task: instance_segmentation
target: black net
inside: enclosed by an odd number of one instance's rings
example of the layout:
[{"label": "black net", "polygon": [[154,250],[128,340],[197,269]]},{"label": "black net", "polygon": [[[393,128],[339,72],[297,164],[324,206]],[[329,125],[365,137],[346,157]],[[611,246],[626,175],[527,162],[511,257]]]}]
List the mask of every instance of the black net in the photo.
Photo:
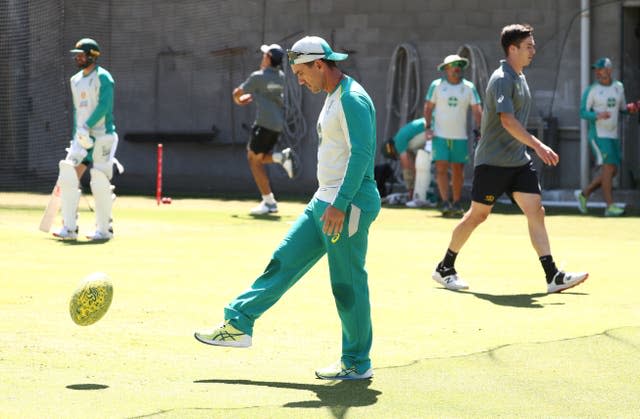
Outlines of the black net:
[{"label": "black net", "polygon": [[62,24],[64,13],[62,2],[46,1],[14,1],[0,1],[0,80],[0,140],[0,190],[11,190],[52,188],[57,172],[57,162],[64,150],[70,128],[66,103],[67,87],[65,83],[64,66],[65,58],[62,54],[63,36]]},{"label": "black net", "polygon": [[[260,57],[256,50],[264,40],[267,2],[202,1],[196,0],[173,1],[119,0],[104,1],[24,0],[0,0],[0,134],[0,191],[50,191],[57,177],[58,161],[65,156],[71,133],[72,113],[69,78],[78,71],[69,51],[80,38],[89,37],[99,42],[102,53],[98,63],[110,71],[115,80],[114,117],[120,140],[118,155],[125,165],[135,187],[135,176],[153,179],[153,152],[136,143],[125,141],[125,133],[148,133],[167,132],[214,134],[219,142],[231,145],[245,143],[255,110],[235,106],[231,100],[231,91],[259,66]],[[202,149],[184,147],[184,159],[193,159],[202,156]],[[196,165],[184,164],[181,170],[184,174],[198,176]],[[279,41],[272,36],[268,43]]]}]

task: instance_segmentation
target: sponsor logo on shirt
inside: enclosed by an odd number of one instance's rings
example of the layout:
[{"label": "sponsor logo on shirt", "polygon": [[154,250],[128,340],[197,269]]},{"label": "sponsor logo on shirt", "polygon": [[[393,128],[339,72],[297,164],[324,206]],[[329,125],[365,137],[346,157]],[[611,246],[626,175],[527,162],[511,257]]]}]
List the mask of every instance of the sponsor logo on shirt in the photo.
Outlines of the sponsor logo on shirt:
[{"label": "sponsor logo on shirt", "polygon": [[266,87],[268,91],[273,92],[281,92],[283,91],[283,87],[281,84],[270,82],[269,84],[268,82]]}]

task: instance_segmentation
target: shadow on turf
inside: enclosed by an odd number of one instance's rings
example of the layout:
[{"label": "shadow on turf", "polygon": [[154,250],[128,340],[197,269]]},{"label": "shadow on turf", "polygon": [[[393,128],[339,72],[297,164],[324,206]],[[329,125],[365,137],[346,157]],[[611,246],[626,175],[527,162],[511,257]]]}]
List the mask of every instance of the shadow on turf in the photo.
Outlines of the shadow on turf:
[{"label": "shadow on turf", "polygon": [[[470,294],[480,299],[485,300],[497,305],[522,308],[542,308],[546,305],[564,305],[564,303],[557,302],[549,304],[542,304],[538,300],[550,295],[546,293],[523,294],[501,295],[496,295],[492,294],[467,291],[456,291],[462,294]],[[586,295],[585,293],[565,292],[562,294],[581,295]]]},{"label": "shadow on turf", "polygon": [[204,380],[197,380],[193,383],[216,384],[223,384],[257,386],[308,391],[315,392],[319,400],[311,400],[286,403],[282,407],[299,408],[318,408],[329,407],[335,418],[344,418],[349,408],[354,407],[369,406],[377,403],[378,397],[382,392],[368,388],[371,384],[371,380],[342,381],[334,385],[322,385],[295,383],[262,381],[244,380],[214,379],[206,379]]},{"label": "shadow on turf", "polygon": [[81,240],[62,240],[54,238],[51,240],[57,241],[63,244],[63,245],[72,246],[94,245],[97,245],[104,244],[110,241],[111,240],[106,239],[102,240],[85,240],[87,241]]},{"label": "shadow on turf", "polygon": [[249,220],[256,220],[277,221],[281,221],[282,217],[283,216],[271,214],[255,215],[245,215],[235,214],[230,217],[235,218]]},{"label": "shadow on turf", "polygon": [[105,389],[110,387],[108,385],[92,383],[85,383],[83,384],[75,384],[67,385],[66,388],[73,390],[100,390]]}]

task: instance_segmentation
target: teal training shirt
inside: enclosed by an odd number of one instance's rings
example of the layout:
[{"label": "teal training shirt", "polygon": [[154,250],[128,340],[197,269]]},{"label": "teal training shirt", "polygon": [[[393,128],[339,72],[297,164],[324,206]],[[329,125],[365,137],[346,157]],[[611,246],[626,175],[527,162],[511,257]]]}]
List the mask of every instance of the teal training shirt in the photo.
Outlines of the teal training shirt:
[{"label": "teal training shirt", "polygon": [[380,198],[374,177],[374,170],[376,146],[376,117],[375,108],[371,99],[363,87],[349,76],[344,76],[333,91],[328,94],[318,119],[317,129],[320,143],[318,149],[318,168],[317,172],[319,185],[315,197],[326,202],[343,211],[352,203],[365,211],[377,211],[380,206]]},{"label": "teal training shirt", "polygon": [[463,78],[458,84],[450,84],[445,77],[434,80],[431,84],[425,97],[425,101],[431,102],[434,106],[434,110],[438,115],[438,120],[433,122],[432,127],[434,136],[454,140],[467,140],[467,114],[470,106],[477,105],[481,103],[479,95],[473,83]]},{"label": "teal training shirt", "polygon": [[406,150],[411,139],[417,135],[425,131],[426,128],[425,123],[425,117],[421,118],[415,119],[406,124],[402,128],[401,127],[393,138],[397,152],[402,153]]},{"label": "teal training shirt", "polygon": [[[588,121],[589,133],[589,138],[604,138],[619,139],[618,125],[619,113],[626,113],[626,102],[623,84],[613,79],[610,85],[603,85],[597,82],[589,86],[583,94],[581,101],[580,114],[581,118]],[[597,120],[597,114],[604,111],[609,112],[610,118]]]},{"label": "teal training shirt", "polygon": [[70,83],[74,108],[73,109],[74,124],[71,135],[75,134],[77,127],[87,126],[90,130],[90,134],[95,137],[106,134],[110,134],[115,132],[115,127],[113,114],[114,92],[114,80],[110,73],[102,67],[96,66],[92,72],[85,76],[82,70],[77,73],[70,79]]},{"label": "teal training shirt", "polygon": [[531,160],[525,145],[513,137],[502,125],[500,118],[500,113],[511,113],[526,128],[532,100],[528,85],[524,74],[517,74],[511,66],[505,60],[501,60],[501,66],[494,71],[488,83],[483,110],[481,127],[482,139],[476,148],[474,166],[489,165],[503,167],[517,167],[522,166]]}]

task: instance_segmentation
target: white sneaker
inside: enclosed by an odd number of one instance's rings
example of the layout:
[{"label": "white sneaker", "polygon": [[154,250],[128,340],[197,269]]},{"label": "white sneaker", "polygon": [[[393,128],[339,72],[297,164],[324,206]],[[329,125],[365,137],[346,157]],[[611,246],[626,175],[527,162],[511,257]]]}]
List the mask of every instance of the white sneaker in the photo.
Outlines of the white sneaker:
[{"label": "white sneaker", "polygon": [[413,208],[420,208],[429,206],[430,204],[428,201],[420,199],[414,199],[405,203],[406,207]]},{"label": "white sneaker", "polygon": [[400,192],[401,193],[393,193],[388,195],[382,199],[382,203],[385,203],[389,205],[405,205],[408,200],[408,195],[405,191],[404,193]]},{"label": "white sneaker", "polygon": [[250,215],[263,215],[271,213],[276,213],[278,212],[277,203],[270,204],[262,200],[259,205],[250,210]]},{"label": "white sneaker", "polygon": [[109,232],[103,232],[96,230],[93,234],[89,235],[86,236],[86,238],[92,241],[107,241],[113,238],[113,233]]},{"label": "white sneaker", "polygon": [[75,231],[70,230],[63,226],[60,230],[53,232],[53,236],[63,240],[77,240],[78,228],[77,226],[75,230]]},{"label": "white sneaker", "polygon": [[432,279],[442,285],[446,288],[450,290],[455,290],[468,289],[469,287],[467,283],[463,279],[458,276],[457,272],[453,268],[446,270],[441,269],[440,264],[438,265],[432,274]]},{"label": "white sneaker", "polygon": [[318,378],[328,380],[353,380],[368,379],[373,376],[373,372],[372,367],[362,373],[358,373],[354,366],[348,368],[340,361],[339,361],[329,366],[318,370],[315,373]]},{"label": "white sneaker", "polygon": [[583,282],[588,278],[589,274],[585,272],[579,273],[569,273],[561,271],[558,271],[551,282],[548,285],[548,293],[553,293],[560,292],[578,285]]},{"label": "white sneaker", "polygon": [[297,161],[297,157],[294,151],[290,148],[287,148],[281,151],[282,155],[282,165],[284,169],[287,173],[288,177],[292,179],[296,176],[298,167]]},{"label": "white sneaker", "polygon": [[233,327],[227,320],[214,329],[207,331],[195,332],[194,337],[199,341],[203,343],[216,346],[235,347],[250,347],[252,343],[252,337]]}]

